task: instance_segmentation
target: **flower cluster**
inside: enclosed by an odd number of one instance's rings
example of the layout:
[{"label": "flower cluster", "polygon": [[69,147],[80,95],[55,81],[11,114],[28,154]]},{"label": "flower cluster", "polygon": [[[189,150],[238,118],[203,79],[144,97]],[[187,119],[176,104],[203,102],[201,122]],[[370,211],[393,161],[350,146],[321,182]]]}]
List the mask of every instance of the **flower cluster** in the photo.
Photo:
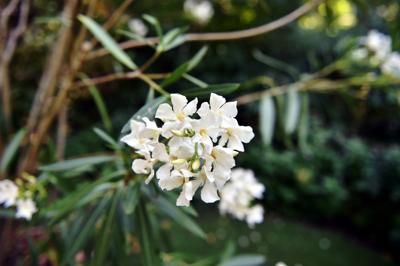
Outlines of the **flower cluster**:
[{"label": "flower cluster", "polygon": [[211,93],[210,102],[205,102],[197,109],[198,102],[197,98],[189,102],[185,96],[178,94],[171,94],[172,105],[164,103],[158,107],[155,117],[162,121],[162,126],[158,127],[156,123],[144,117],[142,121],[130,120],[131,132],[120,140],[133,148],[142,157],[133,161],[132,168],[135,173],[148,175],[146,183],[150,182],[155,175],[157,177],[159,186],[164,190],[183,188],[176,202],[177,206],[188,206],[196,191],[201,187],[201,199],[208,204],[219,200],[219,192],[231,175],[231,170],[235,165],[235,156],[240,152],[244,151],[243,143],[248,143],[254,136],[252,128],[248,126],[240,126],[235,118],[237,114],[236,102],[226,102],[224,97]]},{"label": "flower cluster", "polygon": [[263,215],[264,211],[262,206],[257,204],[258,205],[251,206],[253,200],[262,198],[265,188],[262,184],[258,182],[254,175],[253,171],[240,168],[235,168],[232,172],[230,181],[225,185],[221,192],[221,200],[219,204],[220,213],[225,214],[227,213],[240,220],[245,220],[251,228],[257,223],[261,223],[263,220]]},{"label": "flower cluster", "polygon": [[32,188],[31,184],[35,183],[34,177],[27,175],[23,175],[28,182],[29,183],[23,183],[21,179],[18,179],[16,185],[13,181],[6,179],[0,181],[0,205],[3,204],[5,208],[16,206],[16,218],[23,218],[27,220],[30,220],[35,212],[37,212],[36,204],[32,199]]},{"label": "flower cluster", "polygon": [[184,10],[189,14],[200,24],[206,24],[212,17],[214,13],[214,10],[212,5],[209,1],[205,0],[186,0],[184,3]]},{"label": "flower cluster", "polygon": [[375,30],[370,30],[368,35],[360,39],[360,45],[362,46],[356,49],[352,52],[352,58],[355,60],[360,61],[368,59],[372,65],[376,65],[380,67],[382,72],[383,73],[389,76],[400,78],[400,53],[392,51],[392,41],[390,37],[386,35]]}]

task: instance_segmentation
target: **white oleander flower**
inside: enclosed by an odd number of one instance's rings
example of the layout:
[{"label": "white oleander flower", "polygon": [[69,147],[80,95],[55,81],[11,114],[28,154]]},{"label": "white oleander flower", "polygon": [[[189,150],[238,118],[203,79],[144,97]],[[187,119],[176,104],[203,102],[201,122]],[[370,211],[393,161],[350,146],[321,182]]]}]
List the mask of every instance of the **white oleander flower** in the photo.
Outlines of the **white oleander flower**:
[{"label": "white oleander flower", "polygon": [[11,207],[15,205],[17,211],[15,217],[18,218],[23,218],[27,220],[30,220],[32,216],[37,210],[35,202],[32,199],[32,192],[28,190],[32,189],[29,185],[25,187],[26,184],[22,185],[18,183],[20,187],[19,187],[12,181],[7,179],[0,181],[0,204],[4,204],[5,208]]},{"label": "white oleander flower", "polygon": [[128,22],[128,26],[131,31],[139,35],[140,36],[145,37],[148,32],[148,28],[144,22],[140,19],[138,19],[134,18],[136,19],[132,19]]},{"label": "white oleander flower", "polygon": [[[211,93],[210,104],[203,103],[201,109],[197,110],[197,98],[189,102],[185,96],[178,94],[171,94],[171,105],[167,103],[161,104],[156,111],[155,117],[161,120],[162,124],[159,129],[156,123],[147,119],[143,119],[144,122],[136,121],[131,121],[131,132],[120,140],[134,148],[136,153],[143,157],[135,159],[132,164],[132,168],[135,173],[149,175],[144,182],[149,183],[155,175],[160,189],[168,191],[181,188],[181,192],[176,202],[177,206],[188,206],[193,198],[197,190],[200,190],[200,198],[208,204],[219,200],[221,191],[231,175],[231,170],[235,165],[235,157],[239,151],[244,151],[243,143],[248,143],[255,135],[250,127],[240,126],[235,118],[237,114],[236,102],[228,102],[221,96]],[[257,216],[253,214],[251,221],[256,220]]]},{"label": "white oleander flower", "polygon": [[219,206],[221,214],[225,214],[227,213],[240,220],[245,220],[251,228],[257,223],[262,223],[264,210],[261,205],[251,205],[254,199],[261,199],[265,188],[262,184],[257,181],[252,170],[246,170],[241,168],[233,169],[229,182],[221,189],[221,200]]},{"label": "white oleander flower", "polygon": [[391,52],[391,47],[392,41],[390,37],[382,33],[375,30],[371,30],[366,37],[362,38],[361,42],[370,50],[379,61],[383,61]]},{"label": "white oleander flower", "polygon": [[400,53],[396,52],[393,52],[386,58],[381,67],[383,73],[390,76],[397,78],[400,78]]},{"label": "white oleander flower", "polygon": [[212,17],[214,13],[213,5],[209,1],[205,0],[186,0],[184,3],[184,10],[194,18],[198,23],[202,24],[206,24]]},{"label": "white oleander flower", "polygon": [[36,204],[35,203],[32,199],[28,198],[26,199],[21,199],[17,200],[16,204],[17,208],[16,218],[23,218],[27,220],[30,220],[35,212],[37,212]]},{"label": "white oleander flower", "polygon": [[4,204],[5,207],[9,207],[15,205],[18,195],[18,187],[11,180],[5,179],[7,180],[1,180],[0,183],[0,204]]},{"label": "white oleander flower", "polygon": [[222,121],[221,126],[224,130],[220,140],[220,145],[225,145],[227,142],[227,147],[238,151],[243,152],[244,151],[244,147],[242,143],[249,143],[254,137],[253,129],[249,126],[240,126],[235,118],[227,118]]},{"label": "white oleander flower", "polygon": [[123,137],[123,138],[120,140],[133,148],[138,150],[140,154],[152,152],[153,146],[157,141],[161,130],[156,126],[155,122],[151,121],[147,118],[143,118],[143,122],[132,120],[130,122],[131,133]]}]

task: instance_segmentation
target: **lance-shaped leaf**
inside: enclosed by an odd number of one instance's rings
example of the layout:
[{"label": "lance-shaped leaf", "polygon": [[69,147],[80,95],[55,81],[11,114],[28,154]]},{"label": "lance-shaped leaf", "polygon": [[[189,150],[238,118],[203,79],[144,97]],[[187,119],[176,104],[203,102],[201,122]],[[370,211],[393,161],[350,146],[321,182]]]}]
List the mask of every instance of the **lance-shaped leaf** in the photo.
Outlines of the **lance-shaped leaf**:
[{"label": "lance-shaped leaf", "polygon": [[261,99],[260,106],[259,114],[260,116],[260,120],[259,120],[262,137],[263,142],[268,146],[271,142],[273,137],[274,132],[275,118],[275,106],[273,100],[270,96],[265,96]]},{"label": "lance-shaped leaf", "polygon": [[70,170],[75,169],[81,167],[86,167],[92,165],[108,162],[115,161],[118,159],[116,156],[91,156],[89,157],[85,157],[74,159],[67,160],[47,165],[43,166],[40,167],[40,170],[50,172],[54,172]]},{"label": "lance-shaped leaf", "polygon": [[153,119],[155,115],[157,109],[160,104],[166,101],[167,98],[165,96],[161,96],[151,100],[148,102],[133,115],[122,128],[121,133],[122,136],[128,134],[130,131],[130,120],[136,120],[141,121],[143,117],[148,117],[149,119]]},{"label": "lance-shaped leaf", "polygon": [[195,235],[199,237],[204,239],[206,238],[206,234],[204,232],[197,223],[196,223],[180,209],[171,203],[166,199],[161,197],[157,197],[159,198],[153,199],[155,203],[159,208],[159,210],[163,212],[171,218],[177,222],[177,224],[183,227]]},{"label": "lance-shaped leaf", "polygon": [[293,89],[291,89],[288,93],[286,99],[286,107],[285,120],[285,124],[284,128],[286,134],[292,134],[295,130],[297,126],[299,118],[301,104],[298,92]]},{"label": "lance-shaped leaf", "polygon": [[112,128],[112,124],[107,108],[103,99],[96,86],[92,85],[93,86],[89,86],[88,88],[94,100],[99,112],[104,126],[108,132],[111,132]]},{"label": "lance-shaped leaf", "polygon": [[96,22],[89,17],[82,15],[78,15],[78,19],[83,23],[96,38],[116,59],[129,68],[133,70],[137,69],[136,65],[131,59],[119,46],[109,34]]},{"label": "lance-shaped leaf", "polygon": [[239,255],[234,257],[220,264],[219,266],[244,266],[242,265],[251,266],[258,266],[265,265],[266,261],[266,260],[265,256],[261,255],[251,254],[247,254],[243,255]]},{"label": "lance-shaped leaf", "polygon": [[6,171],[6,170],[11,162],[17,151],[22,141],[26,131],[24,129],[20,129],[17,133],[13,138],[6,148],[2,156],[0,164],[0,172]]},{"label": "lance-shaped leaf", "polygon": [[188,61],[186,62],[181,65],[164,80],[161,85],[163,87],[173,83],[174,82],[178,80],[188,72],[195,68],[200,62],[203,58],[206,53],[208,48],[207,47],[203,47]]}]

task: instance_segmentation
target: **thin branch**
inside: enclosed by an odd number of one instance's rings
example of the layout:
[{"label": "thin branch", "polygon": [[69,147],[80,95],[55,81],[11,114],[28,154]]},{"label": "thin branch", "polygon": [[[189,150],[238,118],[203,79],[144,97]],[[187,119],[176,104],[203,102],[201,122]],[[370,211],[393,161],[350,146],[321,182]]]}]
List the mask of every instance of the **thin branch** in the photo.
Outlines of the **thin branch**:
[{"label": "thin branch", "polygon": [[[185,42],[194,42],[217,41],[228,41],[241,39],[253,37],[273,31],[282,27],[294,21],[310,11],[326,0],[311,0],[302,6],[288,14],[276,20],[266,24],[256,27],[244,30],[235,31],[229,32],[207,33],[191,33],[184,35]],[[132,40],[121,43],[120,46],[123,49],[135,48],[140,47],[146,46],[150,44],[157,44],[160,40],[156,37],[152,37],[144,40]],[[88,54],[88,56],[84,59],[88,60],[106,55],[110,52],[106,49],[102,48],[92,52]]]},{"label": "thin branch", "polygon": [[57,160],[63,160],[64,158],[66,145],[68,130],[68,105],[65,105],[61,110],[59,113],[58,118],[57,140],[56,149],[56,154]]},{"label": "thin branch", "polygon": [[9,70],[10,63],[15,53],[16,48],[18,43],[18,39],[23,35],[27,28],[29,12],[30,8],[30,0],[21,1],[18,20],[18,24],[16,26],[11,32],[7,38],[7,33],[8,21],[8,17],[13,13],[7,13],[15,10],[16,6],[12,6],[15,1],[10,3],[11,7],[6,8],[3,13],[5,13],[6,18],[1,18],[1,34],[3,43],[6,42],[2,46],[1,60],[0,65],[0,90],[2,94],[3,112],[4,113],[6,128],[10,134],[12,130],[12,112],[11,89],[11,83],[10,79]]}]

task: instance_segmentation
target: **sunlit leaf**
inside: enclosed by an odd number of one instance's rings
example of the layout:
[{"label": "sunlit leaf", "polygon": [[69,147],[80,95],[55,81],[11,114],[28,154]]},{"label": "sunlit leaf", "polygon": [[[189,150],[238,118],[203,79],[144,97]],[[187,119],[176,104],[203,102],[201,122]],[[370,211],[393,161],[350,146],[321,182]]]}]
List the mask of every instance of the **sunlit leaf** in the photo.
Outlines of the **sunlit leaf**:
[{"label": "sunlit leaf", "polygon": [[96,38],[116,59],[129,68],[133,70],[137,69],[137,67],[131,59],[119,46],[114,40],[99,24],[89,17],[82,15],[78,15],[78,19],[83,23]]},{"label": "sunlit leaf", "polygon": [[115,150],[119,150],[120,148],[119,144],[110,136],[105,132],[102,130],[98,128],[94,128],[93,131],[102,139],[109,144]]},{"label": "sunlit leaf", "polygon": [[285,125],[285,132],[288,134],[292,134],[295,130],[297,126],[299,118],[301,105],[299,96],[298,92],[293,89],[292,89],[288,92],[286,100]]},{"label": "sunlit leaf", "polygon": [[260,120],[259,120],[262,137],[263,142],[267,145],[270,145],[271,142],[273,137],[274,132],[275,118],[275,107],[273,99],[269,96],[265,96],[261,99],[260,106],[259,114],[260,116]]},{"label": "sunlit leaf", "polygon": [[140,184],[135,183],[137,184],[132,184],[124,188],[122,195],[122,207],[126,215],[129,215],[133,213],[139,201],[140,195]]}]

